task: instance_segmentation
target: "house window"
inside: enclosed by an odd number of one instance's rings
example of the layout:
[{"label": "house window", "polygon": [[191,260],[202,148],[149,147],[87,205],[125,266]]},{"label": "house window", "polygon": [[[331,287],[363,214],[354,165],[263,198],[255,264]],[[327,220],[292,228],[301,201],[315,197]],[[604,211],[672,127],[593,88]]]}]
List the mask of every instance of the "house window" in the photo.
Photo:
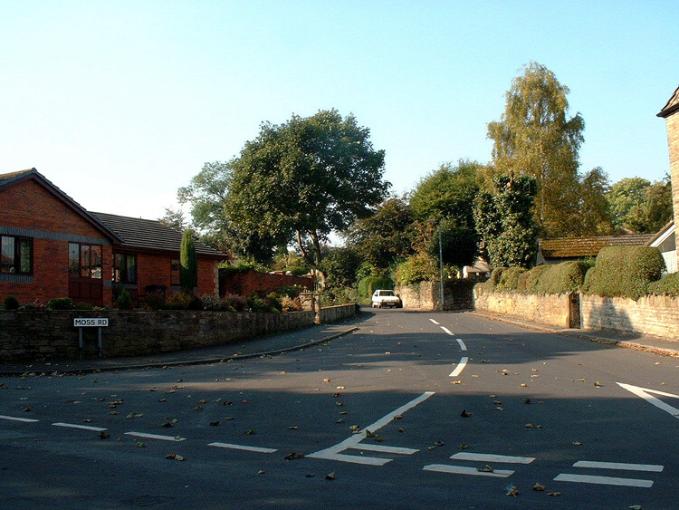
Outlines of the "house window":
[{"label": "house window", "polygon": [[69,272],[71,277],[75,277],[95,279],[102,279],[102,247],[99,245],[95,245],[76,243],[69,243]]},{"label": "house window", "polygon": [[2,235],[0,238],[0,273],[21,274],[32,274],[32,238],[9,236]]},{"label": "house window", "polygon": [[180,278],[180,261],[177,259],[173,259],[171,262],[171,285],[176,286],[181,285]]},{"label": "house window", "polygon": [[115,253],[113,260],[113,282],[120,283],[135,284],[137,280],[136,259],[136,255],[131,254]]}]

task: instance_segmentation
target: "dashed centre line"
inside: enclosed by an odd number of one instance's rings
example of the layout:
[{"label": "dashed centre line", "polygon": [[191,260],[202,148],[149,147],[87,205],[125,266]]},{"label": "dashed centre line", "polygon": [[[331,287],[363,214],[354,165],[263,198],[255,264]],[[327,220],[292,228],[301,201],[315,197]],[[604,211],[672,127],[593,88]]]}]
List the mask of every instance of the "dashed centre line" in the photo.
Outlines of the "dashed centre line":
[{"label": "dashed centre line", "polygon": [[515,472],[512,470],[501,470],[499,469],[491,471],[480,471],[476,468],[463,466],[439,464],[431,464],[423,467],[423,470],[453,474],[488,477],[505,478],[512,475]]},{"label": "dashed centre line", "polygon": [[663,472],[664,466],[660,465],[634,464],[592,461],[578,461],[573,464],[573,467],[602,469],[625,470],[636,471],[659,472]]},{"label": "dashed centre line", "polygon": [[131,436],[149,439],[155,439],[169,441],[179,442],[185,440],[185,438],[178,436],[172,436],[152,434],[146,433],[137,432],[131,431],[133,432],[126,432],[123,434]]},{"label": "dashed centre line", "polygon": [[273,448],[257,447],[244,445],[240,445],[228,443],[217,442],[213,442],[208,444],[208,446],[230,449],[247,451],[259,453],[268,453],[266,454],[274,453],[279,450]]},{"label": "dashed centre line", "polygon": [[443,326],[441,326],[441,328],[443,331],[449,335],[453,336],[454,334],[447,328]]},{"label": "dashed centre line", "polygon": [[467,349],[466,345],[462,339],[458,338],[456,340],[460,347],[462,351],[467,351]]},{"label": "dashed centre line", "polygon": [[460,375],[464,369],[468,361],[468,357],[462,357],[456,367],[449,375],[451,377],[456,377]]},{"label": "dashed centre line", "polygon": [[429,319],[430,321],[431,322],[436,325],[440,325],[439,324],[437,321],[433,319]]},{"label": "dashed centre line", "polygon": [[93,426],[89,426],[83,425],[60,422],[52,423],[52,426],[75,429],[92,431],[99,432],[103,432],[107,430],[106,428],[97,427]]},{"label": "dashed centre line", "polygon": [[39,421],[38,419],[34,419],[17,417],[8,416],[4,415],[0,415],[0,419],[10,421],[22,422],[27,423],[34,423]]},{"label": "dashed centre line", "polygon": [[451,456],[450,459],[461,460],[504,463],[525,464],[530,464],[536,459],[532,457],[509,456],[493,454],[489,454],[466,452],[461,452]]}]

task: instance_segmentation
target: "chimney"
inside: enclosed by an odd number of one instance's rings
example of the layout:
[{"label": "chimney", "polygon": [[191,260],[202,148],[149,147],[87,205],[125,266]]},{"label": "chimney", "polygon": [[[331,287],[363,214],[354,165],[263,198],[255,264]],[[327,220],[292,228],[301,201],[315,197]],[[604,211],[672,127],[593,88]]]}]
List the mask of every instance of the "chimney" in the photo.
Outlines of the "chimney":
[{"label": "chimney", "polygon": [[[673,203],[673,218],[675,226],[679,227],[679,87],[678,87],[657,116],[665,119],[668,141],[669,156]],[[677,239],[677,232],[675,229],[675,239]],[[679,242],[677,246],[679,258]]]}]

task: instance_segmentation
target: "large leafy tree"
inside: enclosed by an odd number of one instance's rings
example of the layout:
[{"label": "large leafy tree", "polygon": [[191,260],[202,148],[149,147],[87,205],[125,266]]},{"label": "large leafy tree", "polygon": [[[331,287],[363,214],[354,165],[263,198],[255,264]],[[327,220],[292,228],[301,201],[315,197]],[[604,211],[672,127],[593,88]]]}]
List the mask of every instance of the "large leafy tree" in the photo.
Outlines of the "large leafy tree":
[{"label": "large leafy tree", "polygon": [[373,215],[356,221],[349,229],[347,233],[347,241],[349,246],[353,247],[364,261],[379,269],[385,269],[398,260],[404,258],[413,253],[412,244],[412,231],[411,226],[413,219],[409,205],[404,199],[392,197],[380,204]]},{"label": "large leafy tree", "polygon": [[490,262],[493,267],[503,267],[515,266],[528,267],[534,263],[537,247],[537,228],[532,214],[537,188],[535,179],[529,176],[513,177],[501,176],[495,179],[495,193],[482,192],[475,201],[474,211],[477,229],[487,251]]},{"label": "large leafy tree", "polygon": [[613,225],[611,219],[610,207],[606,195],[610,188],[607,175],[599,166],[591,170],[581,178],[580,187],[580,216],[579,221],[574,221],[580,227],[579,235],[608,235],[612,233],[613,229]]},{"label": "large leafy tree", "polygon": [[273,240],[278,245],[293,241],[306,261],[315,269],[319,270],[323,256],[323,245],[331,231],[343,231],[358,218],[368,216],[374,207],[384,199],[390,185],[383,180],[384,166],[384,151],[373,149],[369,129],[358,125],[354,115],[343,117],[335,110],[326,110],[309,117],[294,116],[285,123],[277,125],[264,122],[256,139],[247,142],[238,157],[232,161],[224,209],[231,225],[237,232],[254,234],[260,238]]},{"label": "large leafy tree", "polygon": [[439,238],[443,246],[443,263],[458,266],[471,264],[477,251],[478,240],[474,223],[473,206],[474,200],[479,191],[480,176],[486,169],[477,162],[461,160],[456,165],[445,164],[421,180],[411,195],[410,206],[414,217],[418,223],[415,228],[418,233],[415,243],[420,251],[425,251],[438,258],[439,254]]},{"label": "large leafy tree", "polygon": [[531,63],[525,67],[523,74],[515,78],[506,96],[505,110],[500,121],[488,123],[488,135],[493,141],[493,164],[497,175],[506,175],[514,178],[524,175],[532,176],[537,183],[535,218],[542,234],[548,237],[554,237],[576,233],[579,227],[574,220],[578,218],[578,152],[583,139],[584,122],[579,113],[569,118],[567,97],[568,88],[560,83],[552,71],[537,63]]},{"label": "large leafy tree", "polygon": [[362,258],[354,248],[350,247],[331,247],[327,249],[322,262],[321,268],[327,276],[327,286],[330,288],[336,288],[353,287],[356,282],[356,274],[358,269],[362,262]]},{"label": "large leafy tree", "polygon": [[653,183],[643,178],[635,177],[622,179],[614,184],[607,195],[614,225],[618,231],[629,231],[641,233],[649,233],[656,232],[668,221],[672,218],[672,209],[671,186],[668,176],[662,181]]}]

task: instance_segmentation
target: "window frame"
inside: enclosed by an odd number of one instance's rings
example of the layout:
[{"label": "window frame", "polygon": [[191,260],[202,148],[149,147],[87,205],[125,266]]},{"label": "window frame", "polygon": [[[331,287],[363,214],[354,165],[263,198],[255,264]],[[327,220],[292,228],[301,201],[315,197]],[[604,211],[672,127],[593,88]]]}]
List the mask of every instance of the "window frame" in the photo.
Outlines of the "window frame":
[{"label": "window frame", "polygon": [[[69,259],[68,263],[69,277],[76,278],[94,280],[103,280],[103,246],[99,244],[84,243],[69,241],[68,247]],[[78,246],[78,266],[77,271],[73,270],[71,257],[72,253],[71,250],[73,246]],[[83,265],[83,254],[87,252],[87,264]],[[92,263],[96,261],[94,254],[98,253],[98,265]],[[98,268],[98,273],[96,272]]]},{"label": "window frame", "polygon": [[[138,278],[137,259],[137,255],[133,253],[119,252],[113,252],[112,277],[113,282],[126,285],[132,285],[137,284]],[[130,273],[130,268],[129,259],[133,259],[133,278],[129,279]],[[118,262],[118,256],[124,262],[122,267]]]},{"label": "window frame", "polygon": [[[32,237],[0,234],[0,261],[3,241],[4,238],[11,238],[13,243],[13,255],[12,266],[15,271],[4,271],[3,269],[2,262],[0,262],[0,274],[24,275],[33,275],[34,265],[34,255],[33,251],[34,245]],[[27,271],[22,271],[22,261],[21,257],[22,253],[21,247],[23,242],[28,242],[29,259],[28,260],[29,267]]]}]

